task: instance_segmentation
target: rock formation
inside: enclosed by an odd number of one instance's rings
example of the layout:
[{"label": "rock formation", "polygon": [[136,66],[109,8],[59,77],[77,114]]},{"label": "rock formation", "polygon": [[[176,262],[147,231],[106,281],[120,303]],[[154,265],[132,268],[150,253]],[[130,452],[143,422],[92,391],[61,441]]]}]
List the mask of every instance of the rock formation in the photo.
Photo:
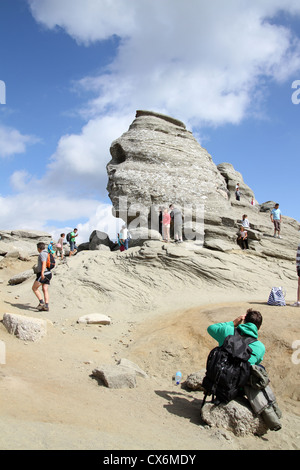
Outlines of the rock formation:
[{"label": "rock formation", "polygon": [[115,215],[124,219],[130,223],[138,217],[148,226],[147,221],[150,227],[150,211],[153,206],[156,210],[161,206],[169,207],[170,203],[174,203],[184,211],[189,206],[200,209],[205,205],[205,210],[210,213],[218,208],[222,212],[229,209],[229,196],[225,180],[221,175],[208,152],[202,148],[183,123],[163,115],[147,111],[137,111],[136,118],[131,125],[128,131],[112,143],[110,150],[113,159],[107,165],[109,180],[107,189],[115,211]]},{"label": "rock formation", "polygon": [[[137,111],[136,116],[128,131],[112,143],[110,151],[112,158],[107,167],[109,180],[107,188],[113,205],[114,215],[126,221],[133,236],[131,246],[141,244],[148,239],[161,239],[158,230],[158,211],[160,207],[168,207],[171,202],[183,211],[183,235],[188,240],[197,239],[207,248],[219,251],[228,251],[239,248],[237,244],[237,234],[243,214],[247,214],[250,224],[248,235],[250,240],[250,249],[264,256],[277,256],[290,259],[294,259],[299,227],[299,223],[288,217],[283,217],[284,238],[279,251],[272,241],[273,227],[268,214],[275,204],[271,201],[260,205],[255,200],[255,205],[251,205],[251,199],[255,197],[254,192],[244,181],[242,175],[234,169],[230,163],[223,163],[216,166],[207,151],[203,149],[182,122],[167,116],[148,111]],[[234,195],[236,183],[240,184],[241,200],[237,201]]]},{"label": "rock formation", "polygon": [[37,242],[43,242],[49,244],[51,240],[51,235],[48,233],[39,231],[19,230],[12,230],[10,231],[0,230],[0,256],[13,257],[21,259],[24,258],[37,255]]}]

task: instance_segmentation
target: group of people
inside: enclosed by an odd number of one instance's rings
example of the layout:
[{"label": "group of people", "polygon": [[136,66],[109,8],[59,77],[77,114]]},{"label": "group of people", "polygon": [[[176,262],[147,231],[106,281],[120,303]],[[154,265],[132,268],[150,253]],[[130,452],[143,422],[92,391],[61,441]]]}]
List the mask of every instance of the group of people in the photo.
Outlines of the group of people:
[{"label": "group of people", "polygon": [[239,245],[243,250],[245,249],[249,249],[248,240],[248,232],[247,230],[250,226],[250,224],[246,214],[245,213],[242,217],[242,223],[241,223],[238,235],[238,237],[237,241]]},{"label": "group of people", "polygon": [[[52,240],[47,247],[42,241],[37,244],[37,249],[39,254],[38,258],[36,279],[33,284],[32,289],[37,298],[38,298],[39,304],[37,308],[40,311],[49,311],[49,290],[48,290],[52,276],[51,270],[47,263],[49,254],[60,256],[62,261],[64,260],[65,254],[64,249],[65,233],[61,233],[60,237],[55,246]],[[70,247],[69,256],[75,255],[77,251],[76,238],[78,235],[78,229],[76,228],[68,235]],[[41,286],[42,288],[43,296],[39,289]]]},{"label": "group of people", "polygon": [[179,208],[176,207],[172,204],[170,204],[169,207],[160,208],[159,213],[159,231],[162,236],[164,242],[170,242],[171,224],[173,224],[174,232],[174,240],[177,244],[183,242],[182,231],[182,214]]},{"label": "group of people", "polygon": [[[239,245],[242,249],[249,249],[248,240],[248,228],[250,228],[250,224],[246,214],[242,215],[242,222],[239,228],[238,238],[237,241]],[[274,233],[273,237],[275,238],[277,237],[281,239],[280,230],[281,232],[281,227],[282,215],[277,202],[274,207],[270,213],[270,218],[274,226]]]}]

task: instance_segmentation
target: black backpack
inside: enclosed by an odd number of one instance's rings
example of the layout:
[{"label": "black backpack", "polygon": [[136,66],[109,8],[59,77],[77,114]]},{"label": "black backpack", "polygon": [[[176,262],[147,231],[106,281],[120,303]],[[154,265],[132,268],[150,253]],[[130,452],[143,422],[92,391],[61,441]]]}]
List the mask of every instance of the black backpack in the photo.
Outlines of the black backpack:
[{"label": "black backpack", "polygon": [[250,364],[248,361],[252,351],[249,345],[257,340],[253,337],[241,335],[236,328],[234,334],[226,337],[222,346],[215,347],[208,355],[206,367],[206,374],[202,383],[205,393],[202,405],[204,405],[207,395],[212,395],[212,400],[214,404],[227,403],[238,395],[239,391],[248,381],[250,374]]},{"label": "black backpack", "polygon": [[67,242],[70,242],[71,238],[71,232],[67,234],[66,238]]}]

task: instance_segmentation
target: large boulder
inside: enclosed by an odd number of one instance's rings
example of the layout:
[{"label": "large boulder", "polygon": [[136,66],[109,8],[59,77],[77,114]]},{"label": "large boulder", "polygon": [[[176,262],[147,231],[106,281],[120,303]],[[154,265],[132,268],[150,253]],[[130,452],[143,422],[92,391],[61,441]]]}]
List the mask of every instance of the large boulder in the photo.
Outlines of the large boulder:
[{"label": "large boulder", "polygon": [[104,248],[105,247],[109,249],[111,249],[114,247],[114,243],[110,240],[109,236],[104,232],[98,230],[94,230],[91,234],[89,240],[89,249],[92,250],[100,250]]},{"label": "large boulder", "polygon": [[47,333],[47,321],[39,318],[27,317],[22,315],[6,313],[3,316],[3,324],[6,328],[9,333],[14,335],[18,338],[25,341],[38,341],[44,337]]}]

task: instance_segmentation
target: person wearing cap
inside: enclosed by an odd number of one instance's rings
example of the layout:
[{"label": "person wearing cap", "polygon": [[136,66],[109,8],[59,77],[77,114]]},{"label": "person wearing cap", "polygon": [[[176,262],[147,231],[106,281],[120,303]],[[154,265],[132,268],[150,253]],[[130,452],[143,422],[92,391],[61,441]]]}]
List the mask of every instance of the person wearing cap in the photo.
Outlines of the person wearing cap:
[{"label": "person wearing cap", "polygon": [[48,253],[56,254],[55,253],[55,249],[54,251],[53,244],[55,242],[51,241],[48,246]]}]

